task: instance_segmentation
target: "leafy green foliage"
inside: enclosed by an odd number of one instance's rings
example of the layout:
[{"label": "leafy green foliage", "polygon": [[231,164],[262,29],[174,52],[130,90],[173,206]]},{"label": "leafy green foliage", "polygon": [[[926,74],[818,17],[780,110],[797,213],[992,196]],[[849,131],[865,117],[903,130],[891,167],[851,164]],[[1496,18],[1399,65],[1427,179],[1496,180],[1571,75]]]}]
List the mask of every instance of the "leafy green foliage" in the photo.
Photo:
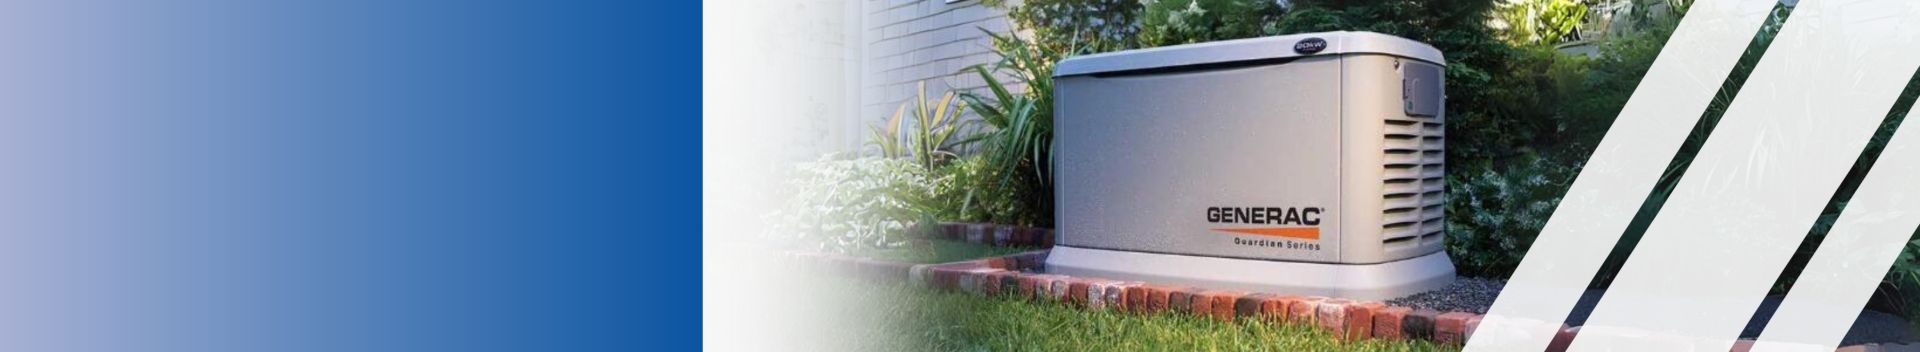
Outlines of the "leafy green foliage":
[{"label": "leafy green foliage", "polygon": [[873,145],[878,152],[880,157],[887,158],[904,158],[910,154],[907,145],[903,142],[906,137],[901,135],[900,131],[901,121],[897,112],[895,118],[891,118],[881,125],[869,127],[869,143]]},{"label": "leafy green foliage", "polygon": [[1920,321],[1920,231],[1917,231],[1897,257],[1875,295],[1869,302],[1869,307],[1894,312],[1903,316],[1910,322]]},{"label": "leafy green foliage", "polygon": [[1614,37],[1601,46],[1599,57],[1587,61],[1581,75],[1565,79],[1562,89],[1568,98],[1562,102],[1560,110],[1566,115],[1569,122],[1564,128],[1578,139],[1566,140],[1568,150],[1574,151],[1575,156],[1593,149],[1639,84],[1673,30],[1672,24],[1653,28],[1628,36]]},{"label": "leafy green foliage", "polygon": [[1579,27],[1588,11],[1588,6],[1580,0],[1514,0],[1500,6],[1495,13],[1497,18],[1507,26],[1506,30],[1501,32],[1503,38],[1509,42],[1521,45],[1552,45],[1577,39]]},{"label": "leafy green foliage", "polygon": [[1139,35],[1142,46],[1149,47],[1255,37],[1270,34],[1277,30],[1277,23],[1284,10],[1272,0],[1141,0],[1144,6]]},{"label": "leafy green foliage", "polygon": [[884,248],[897,246],[905,240],[906,230],[917,223],[928,220],[928,216],[944,206],[940,192],[944,179],[934,177],[922,167],[904,159],[890,158],[861,158],[849,160],[825,159],[799,165],[787,180],[787,201],[771,215],[771,238],[830,252],[843,252],[864,248]]},{"label": "leafy green foliage", "polygon": [[1013,182],[1013,178],[1002,176],[1008,173],[1020,173],[1019,169],[1009,169],[982,155],[966,156],[941,169],[938,176],[951,179],[942,183],[936,193],[948,200],[939,205],[945,208],[931,210],[940,220],[1010,224],[1032,224],[1038,222],[1042,214],[1032,210],[1035,205],[1028,197],[1037,192],[1028,188],[1036,185],[1028,182]]},{"label": "leafy green foliage", "polygon": [[[1665,22],[1649,28],[1639,35],[1611,40],[1602,49],[1602,55],[1588,64],[1585,76],[1565,90],[1579,93],[1566,102],[1564,110],[1571,117],[1567,120],[1586,122],[1571,127],[1577,136],[1597,136],[1607,128],[1629,98],[1673,31],[1675,22]],[[1790,9],[1780,6],[1764,24],[1713,100],[1667,170],[1657,182],[1654,191],[1626,232],[1622,240],[1595,278],[1594,286],[1603,287],[1610,284],[1641,236],[1651,224],[1653,217],[1678,185],[1679,181],[1745,83],[1748,75],[1758,64],[1790,14]],[[1876,308],[1900,313],[1910,318],[1920,317],[1920,256],[1920,240],[1906,247],[1887,274],[1872,304]],[[1773,289],[1776,293],[1788,291],[1843,210],[1846,202],[1837,202],[1825,210],[1810,233],[1811,239],[1802,243]],[[1899,105],[1890,110],[1894,113],[1881,127],[1843,183],[1840,192],[1850,194],[1867,173],[1866,167],[1872,164],[1894,130],[1901,124],[1909,105]],[[1593,149],[1598,140],[1591,137],[1566,141],[1574,156],[1584,156],[1577,153]],[[1910,105],[1920,91],[1920,79],[1909,83],[1900,101]]]},{"label": "leafy green foliage", "polygon": [[[886,158],[911,157],[927,171],[933,171],[936,166],[958,155],[952,151],[966,144],[970,143],[973,139],[952,139],[965,123],[960,118],[967,106],[955,104],[955,93],[947,92],[936,102],[926,100],[925,82],[920,82],[915,100],[901,105],[887,122],[880,126],[871,127],[872,141]],[[912,120],[912,128],[904,136],[900,131],[909,116]]]},{"label": "leafy green foliage", "polygon": [[[1491,88],[1464,83],[1460,89],[1490,89],[1481,112],[1460,112],[1449,121],[1449,151],[1448,246],[1460,272],[1469,276],[1509,277],[1542,228],[1586,158],[1598,144],[1653,61],[1672,29],[1670,25],[1627,37],[1617,37],[1601,46],[1602,55],[1593,59],[1556,53],[1541,46],[1516,47],[1507,55],[1506,68],[1484,78]],[[1598,275],[1609,281],[1619,266],[1610,266]],[[1448,108],[1450,114],[1476,104],[1461,102]]]},{"label": "leafy green foliage", "polygon": [[922,228],[939,221],[1022,223],[1036,216],[1018,196],[1024,183],[1004,183],[998,166],[979,156],[965,156],[929,171],[915,161],[903,158],[884,158],[872,157],[841,160],[826,158],[797,166],[784,186],[786,201],[770,217],[772,228],[770,237],[792,245],[832,252],[844,252],[898,248],[909,243]]},{"label": "leafy green foliage", "polygon": [[1448,212],[1472,220],[1448,224],[1447,232],[1449,252],[1462,275],[1502,277],[1510,275],[1556,207],[1579,168],[1529,154],[1526,161],[1509,165],[1500,170],[1483,170],[1475,177],[1449,179]]},{"label": "leafy green foliage", "polygon": [[1139,17],[1143,7],[1140,0],[983,0],[983,4],[1006,10],[1009,18],[1019,29],[1029,32],[1026,36],[1037,51],[1066,54],[1078,54],[1104,52],[1138,47]]},{"label": "leafy green foliage", "polygon": [[[978,66],[971,68],[986,84],[986,91],[965,93],[960,96],[973,107],[980,120],[993,128],[979,137],[983,143],[982,154],[987,162],[998,167],[994,172],[1002,178],[992,189],[1009,192],[1021,203],[1017,208],[1024,212],[1009,219],[1015,223],[1051,227],[1054,191],[1053,174],[1053,97],[1052,74],[1054,66],[1065,54],[1040,43],[1005,34],[988,33],[995,49],[1002,59],[991,66]],[[1015,93],[1009,83],[1023,85],[1026,89]],[[1007,82],[1001,75],[1011,78],[1012,82]]]}]

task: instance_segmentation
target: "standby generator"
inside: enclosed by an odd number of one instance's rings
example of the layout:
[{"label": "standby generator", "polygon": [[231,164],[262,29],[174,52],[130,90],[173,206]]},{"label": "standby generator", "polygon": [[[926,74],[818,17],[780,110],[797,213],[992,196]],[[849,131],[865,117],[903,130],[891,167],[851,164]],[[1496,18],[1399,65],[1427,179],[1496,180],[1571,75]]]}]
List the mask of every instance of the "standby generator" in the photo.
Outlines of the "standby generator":
[{"label": "standby generator", "polygon": [[1445,286],[1455,271],[1444,249],[1444,63],[1441,51],[1423,43],[1373,32],[1329,32],[1204,43],[1071,57],[1058,63],[1055,74],[1056,244],[1046,263],[1050,272],[1118,279],[1186,284],[1204,287],[1384,300]]}]

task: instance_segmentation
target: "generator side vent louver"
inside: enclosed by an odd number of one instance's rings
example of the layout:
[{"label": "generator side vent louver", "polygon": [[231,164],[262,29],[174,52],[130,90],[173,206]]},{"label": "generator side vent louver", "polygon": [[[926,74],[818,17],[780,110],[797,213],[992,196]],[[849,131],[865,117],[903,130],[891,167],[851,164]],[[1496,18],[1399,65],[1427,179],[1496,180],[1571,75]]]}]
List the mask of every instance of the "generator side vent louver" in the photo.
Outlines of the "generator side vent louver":
[{"label": "generator side vent louver", "polygon": [[1444,125],[1435,119],[1412,117],[1390,117],[1385,120],[1384,151],[1384,209],[1382,242],[1391,245],[1415,245],[1440,241],[1443,230],[1444,184]]}]

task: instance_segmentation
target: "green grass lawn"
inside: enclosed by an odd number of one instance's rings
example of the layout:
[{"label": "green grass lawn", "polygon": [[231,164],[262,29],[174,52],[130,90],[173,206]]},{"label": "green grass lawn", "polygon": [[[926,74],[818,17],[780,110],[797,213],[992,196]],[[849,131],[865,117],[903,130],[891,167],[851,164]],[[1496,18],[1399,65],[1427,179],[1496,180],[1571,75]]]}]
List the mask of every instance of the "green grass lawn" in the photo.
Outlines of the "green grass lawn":
[{"label": "green grass lawn", "polygon": [[941,263],[1012,254],[1036,250],[1035,248],[993,246],[950,240],[926,240],[895,248],[865,250],[854,254],[863,257],[922,264],[933,263]]},{"label": "green grass lawn", "polygon": [[838,316],[827,341],[833,350],[936,351],[1030,351],[1129,350],[1178,351],[1453,351],[1458,347],[1443,347],[1429,343],[1373,340],[1355,343],[1342,343],[1329,333],[1298,325],[1268,323],[1252,319],[1230,322],[1173,313],[1146,315],[1079,309],[1062,304],[938,291],[895,284],[887,285],[849,280],[816,281],[818,294],[832,295],[859,308]]}]

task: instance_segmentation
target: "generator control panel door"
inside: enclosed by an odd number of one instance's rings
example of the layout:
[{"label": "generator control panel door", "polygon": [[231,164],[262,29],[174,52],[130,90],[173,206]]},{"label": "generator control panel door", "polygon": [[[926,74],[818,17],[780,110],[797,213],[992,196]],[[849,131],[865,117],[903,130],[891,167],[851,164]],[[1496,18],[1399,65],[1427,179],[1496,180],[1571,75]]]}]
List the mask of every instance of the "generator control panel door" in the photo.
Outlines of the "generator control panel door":
[{"label": "generator control panel door", "polygon": [[1341,58],[1334,55],[1283,60],[1217,64],[1060,77],[1056,79],[1057,192],[1058,206],[1059,243],[1068,246],[1172,254],[1293,261],[1332,262],[1339,260],[1340,233]]}]

